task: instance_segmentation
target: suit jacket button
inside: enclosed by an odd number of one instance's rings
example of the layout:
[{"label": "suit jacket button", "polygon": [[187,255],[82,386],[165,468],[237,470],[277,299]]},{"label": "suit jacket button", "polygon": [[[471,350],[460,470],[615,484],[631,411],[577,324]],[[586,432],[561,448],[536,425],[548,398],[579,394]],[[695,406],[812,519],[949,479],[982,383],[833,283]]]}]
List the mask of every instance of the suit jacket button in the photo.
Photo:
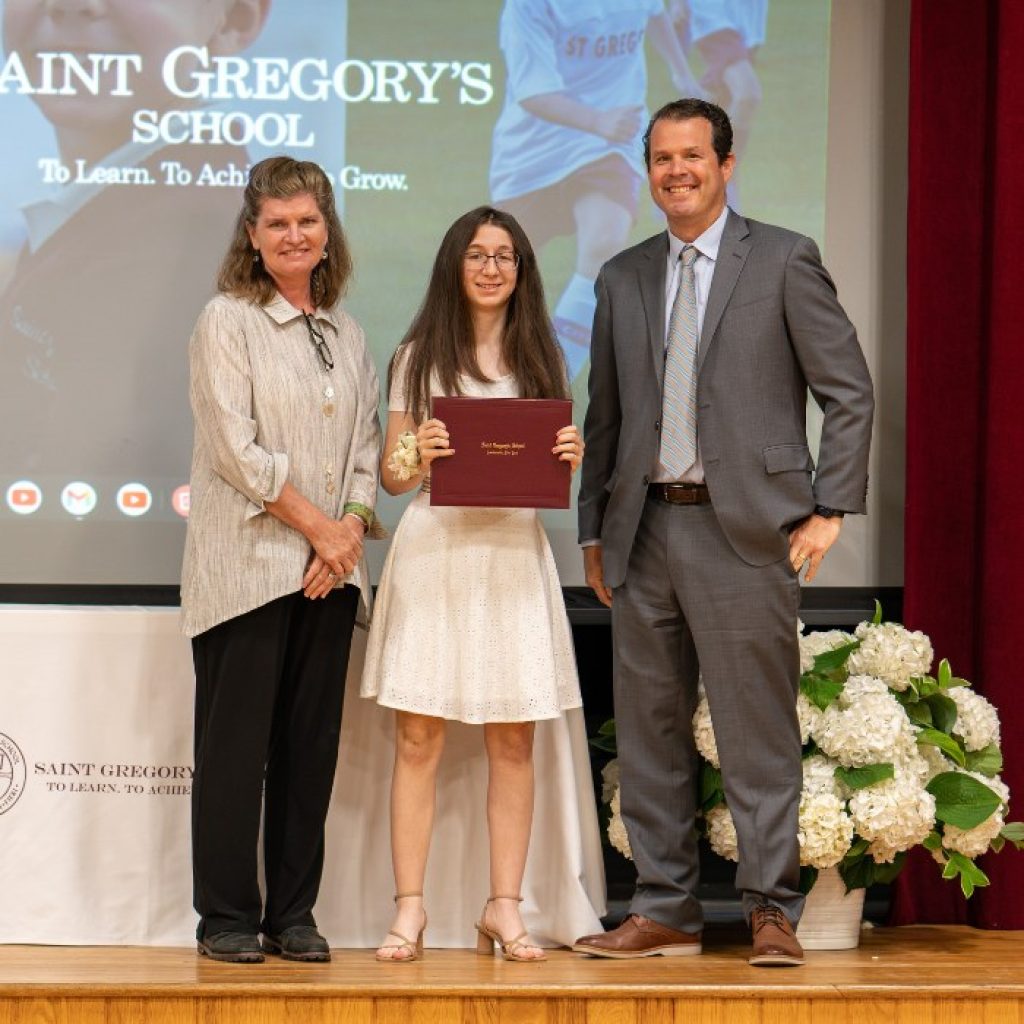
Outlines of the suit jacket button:
[{"label": "suit jacket button", "polygon": [[646,474],[643,478],[642,482],[645,487],[649,485],[650,481],[649,482],[649,478]]},{"label": "suit jacket button", "polygon": [[654,429],[659,432],[661,428],[661,424],[660,420],[656,420],[654,424]]}]

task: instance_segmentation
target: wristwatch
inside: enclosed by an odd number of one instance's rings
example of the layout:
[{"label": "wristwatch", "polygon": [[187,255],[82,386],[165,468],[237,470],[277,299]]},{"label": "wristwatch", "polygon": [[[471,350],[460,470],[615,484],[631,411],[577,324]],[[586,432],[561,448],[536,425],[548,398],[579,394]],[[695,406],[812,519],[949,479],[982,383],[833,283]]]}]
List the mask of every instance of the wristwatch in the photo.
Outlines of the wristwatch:
[{"label": "wristwatch", "polygon": [[821,505],[816,505],[814,508],[814,514],[821,517],[826,518],[838,517],[843,518],[845,514],[844,511],[835,509]]}]

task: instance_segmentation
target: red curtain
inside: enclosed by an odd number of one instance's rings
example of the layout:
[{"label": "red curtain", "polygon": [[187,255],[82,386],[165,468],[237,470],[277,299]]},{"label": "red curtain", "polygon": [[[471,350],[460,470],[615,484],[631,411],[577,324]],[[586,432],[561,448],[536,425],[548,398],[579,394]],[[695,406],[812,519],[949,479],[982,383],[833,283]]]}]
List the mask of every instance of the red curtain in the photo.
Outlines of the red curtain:
[{"label": "red curtain", "polygon": [[[1016,673],[1024,670],[1024,335],[1024,172],[1024,5],[1018,0],[913,0],[910,63],[907,349],[907,474],[904,620],[931,635],[937,654],[950,658],[956,674],[967,677],[1000,710],[1005,779],[1011,790],[1011,819],[1024,819],[1024,694],[1019,694]],[[993,884],[965,902],[955,882],[943,882],[928,855],[915,856],[895,886],[891,923],[958,922],[993,928],[1024,928],[1024,853],[1008,848],[981,861]]]}]

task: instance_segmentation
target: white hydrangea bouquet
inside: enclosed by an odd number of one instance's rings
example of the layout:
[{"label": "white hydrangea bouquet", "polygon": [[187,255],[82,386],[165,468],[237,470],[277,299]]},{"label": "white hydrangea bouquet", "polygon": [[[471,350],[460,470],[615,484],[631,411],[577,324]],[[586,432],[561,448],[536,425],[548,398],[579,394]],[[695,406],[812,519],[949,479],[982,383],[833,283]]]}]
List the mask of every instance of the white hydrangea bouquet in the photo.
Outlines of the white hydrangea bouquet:
[{"label": "white hydrangea bouquet", "polygon": [[[896,623],[882,623],[880,605],[872,622],[862,622],[852,635],[841,630],[800,634],[801,675],[797,707],[804,752],[799,828],[803,891],[810,891],[819,870],[836,867],[849,890],[891,880],[899,873],[908,850],[919,843],[931,852],[947,879],[958,878],[965,897],[989,881],[975,860],[988,850],[999,851],[1008,841],[1024,850],[1024,822],[1006,823],[1010,792],[999,776],[1002,766],[999,720],[995,708],[942,660],[934,677],[928,674],[935,657],[928,637]],[[693,722],[696,744],[702,759],[700,805],[703,832],[717,854],[734,861],[738,859],[736,831],[725,798],[708,701],[702,689]],[[618,765],[614,760],[604,769],[604,801],[610,804],[609,842],[626,856],[630,856],[628,838],[619,813]],[[594,743],[600,748],[614,751],[614,721],[602,727]]]}]

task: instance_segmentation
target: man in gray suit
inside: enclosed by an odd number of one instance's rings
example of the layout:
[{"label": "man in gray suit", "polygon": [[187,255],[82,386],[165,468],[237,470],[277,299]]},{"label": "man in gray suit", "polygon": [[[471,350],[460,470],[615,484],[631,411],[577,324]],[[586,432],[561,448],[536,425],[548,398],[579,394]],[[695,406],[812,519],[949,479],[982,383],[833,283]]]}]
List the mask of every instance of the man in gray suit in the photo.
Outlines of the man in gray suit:
[{"label": "man in gray suit", "polygon": [[[616,957],[699,954],[702,928],[695,825],[698,760],[691,727],[700,675],[709,699],[727,800],[738,834],[739,863],[736,880],[753,933],[753,964],[801,964],[804,956],[793,931],[801,912],[797,826],[801,781],[801,747],[795,704],[799,672],[797,628],[800,570],[811,580],[840,531],[843,513],[864,513],[873,401],[870,377],[855,334],[810,238],[740,217],[726,207],[725,191],[734,167],[731,124],[723,109],[700,99],[670,102],[654,115],[644,140],[651,196],[668,218],[668,230],[610,259],[598,278],[579,518],[587,582],[612,610],[615,697],[622,811],[639,877],[629,916],[618,929],[578,940],[576,951]],[[805,435],[807,389],[825,414],[816,473]]]}]

